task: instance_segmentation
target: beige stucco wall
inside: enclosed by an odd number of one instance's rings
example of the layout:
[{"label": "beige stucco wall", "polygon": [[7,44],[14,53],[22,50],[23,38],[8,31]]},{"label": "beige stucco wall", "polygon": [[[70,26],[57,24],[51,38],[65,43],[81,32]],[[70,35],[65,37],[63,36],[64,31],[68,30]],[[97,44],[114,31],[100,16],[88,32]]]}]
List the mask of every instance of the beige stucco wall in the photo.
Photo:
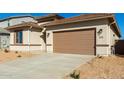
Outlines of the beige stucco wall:
[{"label": "beige stucco wall", "polygon": [[115,32],[115,29],[113,28],[114,27],[109,25],[110,36],[109,34],[110,38],[109,48],[108,51],[109,49],[109,54],[111,54],[112,53],[111,46],[114,46],[115,42],[115,40],[118,40],[119,38]]},{"label": "beige stucco wall", "polygon": [[108,48],[109,50],[108,46],[101,46],[97,47],[99,46],[96,47],[97,51],[97,55],[106,55],[110,52],[109,51]]},{"label": "beige stucco wall", "polygon": [[[53,32],[51,31],[46,31],[46,46],[47,52],[53,52],[53,36]],[[52,45],[52,46],[47,46],[47,44],[48,44]]]},{"label": "beige stucco wall", "polygon": [[[47,28],[47,29],[46,33],[48,34],[49,32],[49,34],[48,38],[46,34],[46,38],[47,44],[51,44],[52,46],[47,46],[47,51],[49,52],[53,52],[53,36],[53,32],[58,31],[60,31],[67,30],[67,31],[80,29],[95,28],[96,28],[96,53],[98,55],[109,55],[111,53],[109,45],[110,45],[110,40],[109,38],[111,37],[109,37],[111,33],[109,29],[110,29],[108,24],[108,20],[106,19],[101,19],[103,20],[98,20],[83,22],[73,24],[69,24],[57,26],[55,26]],[[99,32],[100,29],[102,29],[102,33],[99,35],[97,32]],[[97,46],[98,45],[100,46]]]},{"label": "beige stucco wall", "polygon": [[23,30],[23,44],[28,44],[28,33],[31,32],[27,30]]},{"label": "beige stucco wall", "polygon": [[[29,47],[27,46],[10,46],[10,50],[13,51],[29,51]],[[41,50],[41,46],[30,46],[30,51],[37,51]]]},{"label": "beige stucco wall", "polygon": [[[35,29],[31,31],[30,34],[30,43],[33,44],[40,44],[41,46],[40,50],[45,51],[46,48],[44,39],[41,37],[41,31],[40,30],[36,31],[35,30]],[[33,45],[32,47],[34,47]]]},{"label": "beige stucco wall", "polygon": [[14,32],[11,32],[10,35],[10,44],[14,44]]},{"label": "beige stucco wall", "polygon": [[113,27],[112,26],[110,27],[109,25],[110,29],[110,34],[111,32],[110,36],[111,40],[110,38],[110,44],[111,46],[115,44],[115,40],[118,40],[119,38],[114,31],[115,31]]},{"label": "beige stucco wall", "polygon": [[10,44],[10,50],[13,51],[28,51],[28,46],[11,46]]},{"label": "beige stucco wall", "polygon": [[[10,35],[10,41],[11,47],[10,45],[10,50],[17,51],[27,51],[31,50],[29,51],[39,50],[44,51],[43,48],[44,48],[43,45],[44,44],[43,40],[40,36],[41,31],[36,29],[31,29],[33,30],[23,30],[23,45],[22,46],[20,45],[13,45],[14,43],[14,32],[11,32]],[[28,46],[29,42],[31,44],[30,47]],[[30,41],[29,39],[30,37]]]},{"label": "beige stucco wall", "polygon": [[33,30],[31,31],[30,32],[30,43],[33,44],[41,44],[41,40],[40,33],[42,32],[38,31],[37,32]]}]

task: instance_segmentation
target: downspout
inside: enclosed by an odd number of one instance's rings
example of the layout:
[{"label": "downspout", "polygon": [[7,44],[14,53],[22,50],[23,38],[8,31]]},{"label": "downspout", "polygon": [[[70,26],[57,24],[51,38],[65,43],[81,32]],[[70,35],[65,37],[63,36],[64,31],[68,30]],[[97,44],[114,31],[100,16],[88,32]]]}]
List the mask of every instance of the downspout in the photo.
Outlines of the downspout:
[{"label": "downspout", "polygon": [[110,44],[111,40],[110,39],[110,24],[108,27],[108,32],[109,30],[108,35],[108,42],[109,46],[107,50],[107,57],[110,53],[109,52],[111,51]]},{"label": "downspout", "polygon": [[[111,25],[115,23],[115,21],[113,21],[113,22],[109,24],[109,48],[111,53],[111,44],[110,46],[111,42],[111,38],[110,36],[111,34],[111,30],[110,29]],[[108,54],[109,54],[109,53],[108,52]]]},{"label": "downspout", "polygon": [[30,51],[30,29],[32,29],[32,26],[30,26],[30,28],[28,30],[28,51]]}]

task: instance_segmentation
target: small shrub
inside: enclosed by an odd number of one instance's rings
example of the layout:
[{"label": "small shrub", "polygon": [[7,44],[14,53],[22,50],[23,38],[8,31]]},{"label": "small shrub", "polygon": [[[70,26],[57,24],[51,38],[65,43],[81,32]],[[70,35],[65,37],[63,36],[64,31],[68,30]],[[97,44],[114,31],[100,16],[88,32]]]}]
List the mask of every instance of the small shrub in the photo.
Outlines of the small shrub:
[{"label": "small shrub", "polygon": [[8,49],[4,49],[4,52],[7,53],[10,51]]},{"label": "small shrub", "polygon": [[19,51],[15,51],[16,55],[18,52]]},{"label": "small shrub", "polygon": [[103,56],[97,55],[97,58],[103,58]]},{"label": "small shrub", "polygon": [[23,56],[19,55],[16,57],[20,57],[19,58]]},{"label": "small shrub", "polygon": [[71,78],[78,79],[80,78],[80,72],[75,70],[70,74],[70,76]]}]

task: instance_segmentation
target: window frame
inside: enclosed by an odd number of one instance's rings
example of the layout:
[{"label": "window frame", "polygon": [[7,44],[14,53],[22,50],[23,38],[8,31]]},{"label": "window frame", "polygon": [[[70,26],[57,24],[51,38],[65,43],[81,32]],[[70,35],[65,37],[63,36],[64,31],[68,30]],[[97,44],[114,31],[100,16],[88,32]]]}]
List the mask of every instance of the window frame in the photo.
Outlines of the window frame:
[{"label": "window frame", "polygon": [[[17,30],[19,31],[15,31],[15,39],[14,37],[15,44],[23,44],[23,31],[21,30]],[[21,38],[21,42],[20,42],[20,38],[18,37],[20,32],[22,33]],[[19,40],[17,40],[18,38]]]}]

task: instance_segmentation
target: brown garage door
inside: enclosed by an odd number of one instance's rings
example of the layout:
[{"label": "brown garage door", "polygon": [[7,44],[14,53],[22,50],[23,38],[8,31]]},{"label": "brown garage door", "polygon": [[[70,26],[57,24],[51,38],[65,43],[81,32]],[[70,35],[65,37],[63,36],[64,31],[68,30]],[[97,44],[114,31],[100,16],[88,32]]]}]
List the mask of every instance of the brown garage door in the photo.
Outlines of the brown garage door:
[{"label": "brown garage door", "polygon": [[91,55],[95,55],[95,29],[88,29],[86,30],[71,31],[67,31],[55,32],[53,34],[53,51],[55,52],[62,53],[77,54],[82,54]]}]

